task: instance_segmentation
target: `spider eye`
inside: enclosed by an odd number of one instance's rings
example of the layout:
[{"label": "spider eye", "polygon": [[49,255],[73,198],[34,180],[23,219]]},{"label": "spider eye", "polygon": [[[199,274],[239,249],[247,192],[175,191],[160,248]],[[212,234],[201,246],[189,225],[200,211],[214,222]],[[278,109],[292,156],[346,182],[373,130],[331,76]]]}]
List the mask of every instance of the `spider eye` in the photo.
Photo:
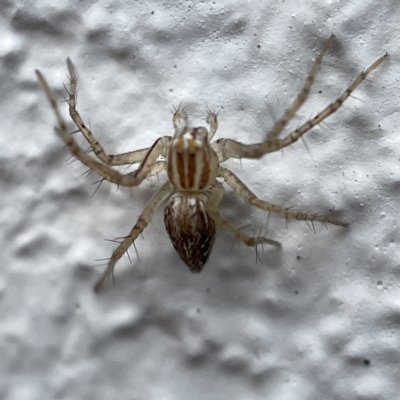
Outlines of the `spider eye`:
[{"label": "spider eye", "polygon": [[196,127],[198,128],[194,128],[191,133],[194,139],[198,139],[202,140],[202,139],[206,138],[208,133],[206,128],[202,127]]}]

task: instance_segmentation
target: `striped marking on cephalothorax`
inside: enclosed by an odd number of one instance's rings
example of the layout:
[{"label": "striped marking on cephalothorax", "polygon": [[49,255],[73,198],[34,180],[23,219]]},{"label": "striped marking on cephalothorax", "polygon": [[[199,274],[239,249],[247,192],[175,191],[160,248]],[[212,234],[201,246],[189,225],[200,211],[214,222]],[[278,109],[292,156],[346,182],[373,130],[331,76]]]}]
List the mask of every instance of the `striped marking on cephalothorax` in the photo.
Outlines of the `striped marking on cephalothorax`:
[{"label": "striped marking on cephalothorax", "polygon": [[212,179],[210,166],[212,149],[207,136],[207,130],[201,127],[200,128],[184,129],[173,141],[170,148],[168,163],[168,173],[170,181],[180,190],[201,190],[205,188]]}]

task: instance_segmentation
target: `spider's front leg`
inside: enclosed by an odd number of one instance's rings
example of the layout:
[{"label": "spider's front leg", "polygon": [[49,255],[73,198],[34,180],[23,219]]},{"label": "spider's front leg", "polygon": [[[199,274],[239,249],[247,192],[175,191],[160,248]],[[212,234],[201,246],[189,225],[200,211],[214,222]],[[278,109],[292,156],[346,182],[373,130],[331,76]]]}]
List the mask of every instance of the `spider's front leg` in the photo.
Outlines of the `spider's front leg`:
[{"label": "spider's front leg", "polygon": [[287,208],[281,207],[260,199],[253,193],[247,187],[235,174],[226,168],[220,167],[219,171],[221,176],[224,178],[226,183],[242,198],[251,205],[268,212],[279,214],[288,218],[313,222],[315,221],[323,223],[328,223],[345,227],[349,224],[327,215],[322,215],[307,213],[305,213]]},{"label": "spider's front leg", "polygon": [[36,74],[45,91],[47,97],[57,118],[58,124],[56,130],[72,153],[85,165],[108,181],[124,186],[134,186],[138,185],[146,178],[150,175],[160,170],[165,164],[158,164],[157,160],[159,156],[167,153],[172,138],[168,136],[159,138],[146,153],[138,168],[134,171],[127,174],[123,174],[96,160],[91,157],[84,151],[80,148],[69,131],[66,123],[61,114],[54,96],[47,82],[41,72],[37,70]]},{"label": "spider's front leg", "polygon": [[315,126],[322,122],[326,118],[338,110],[344,102],[356,88],[367,76],[371,72],[379,66],[388,55],[387,53],[378,59],[358,76],[350,85],[334,102],[330,104],[321,112],[282,139],[278,138],[280,134],[289,121],[292,119],[296,112],[306,100],[318,69],[322,61],[323,56],[327,51],[333,40],[334,36],[332,35],[315,61],[303,89],[281,119],[277,121],[271,131],[267,133],[265,140],[263,142],[254,144],[246,144],[230,139],[219,139],[212,145],[218,155],[219,161],[222,162],[230,158],[260,158],[266,154],[279,150],[290,145]]},{"label": "spider's front leg", "polygon": [[284,138],[279,141],[278,150],[285,147],[289,146],[296,141],[303,135],[331,115],[337,111],[356,88],[367,76],[371,72],[375,69],[388,57],[388,53],[384,53],[386,54],[378,59],[371,65],[365,70],[361,72],[358,76],[342,94],[332,103],[328,105],[325,109],[303,124]]},{"label": "spider's front leg", "polygon": [[116,263],[134,242],[147,226],[151,220],[157,208],[173,191],[173,185],[168,181],[162,185],[153,195],[148,202],[145,208],[131,231],[114,251],[109,261],[105,272],[95,285],[94,290],[98,293],[102,288],[106,279],[113,276],[113,271]]},{"label": "spider's front leg", "polygon": [[150,148],[147,148],[120,154],[108,155],[106,153],[89,128],[83,121],[77,109],[77,85],[78,79],[74,65],[68,57],[67,63],[69,74],[69,80],[70,80],[68,92],[69,98],[67,102],[69,105],[69,112],[72,119],[79,130],[90,145],[95,155],[106,164],[111,166],[126,165],[141,162],[148,152]]}]

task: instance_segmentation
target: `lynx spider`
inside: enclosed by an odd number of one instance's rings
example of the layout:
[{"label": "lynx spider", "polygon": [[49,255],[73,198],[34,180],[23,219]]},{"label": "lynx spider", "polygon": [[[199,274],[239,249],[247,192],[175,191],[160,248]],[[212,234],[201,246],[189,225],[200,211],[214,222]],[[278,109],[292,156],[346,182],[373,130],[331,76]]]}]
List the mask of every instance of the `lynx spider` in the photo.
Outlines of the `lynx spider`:
[{"label": "lynx spider", "polygon": [[[89,129],[84,123],[76,108],[77,77],[73,63],[67,58],[67,64],[70,76],[69,95],[68,103],[70,116],[91,147],[99,161],[90,156],[78,146],[60,112],[54,96],[47,82],[39,70],[35,71],[58,121],[57,131],[73,155],[91,170],[110,182],[125,186],[137,186],[145,179],[165,169],[169,178],[151,197],[130,233],[126,236],[112,254],[106,270],[95,286],[95,291],[99,291],[108,277],[112,277],[115,264],[134,242],[151,220],[158,206],[172,194],[166,206],[164,219],[167,231],[174,246],[183,261],[187,264],[191,271],[199,273],[209,257],[215,238],[216,226],[222,227],[248,246],[255,246],[265,243],[276,246],[281,244],[265,237],[250,237],[240,229],[235,227],[221,215],[217,208],[223,195],[222,183],[218,182],[217,177],[222,178],[224,182],[249,204],[260,209],[294,219],[314,222],[318,221],[346,227],[348,224],[330,216],[305,213],[276,205],[260,199],[232,172],[219,164],[231,158],[249,158],[258,159],[269,153],[280,150],[295,142],[311,129],[337,110],[369,73],[380,65],[388,54],[381,57],[359,75],[336,100],[315,116],[284,137],[279,137],[285,127],[306,100],[323,57],[334,40],[333,34],[326,43],[314,63],[304,86],[296,99],[268,133],[262,142],[254,144],[246,144],[230,139],[219,139],[211,143],[218,126],[217,114],[207,109],[207,122],[209,130],[204,127],[190,127],[185,109],[178,107],[173,114],[174,137],[166,136],[158,138],[151,147],[122,154],[108,155]],[[132,172],[124,174],[110,167],[132,164],[139,163],[138,168]]]}]

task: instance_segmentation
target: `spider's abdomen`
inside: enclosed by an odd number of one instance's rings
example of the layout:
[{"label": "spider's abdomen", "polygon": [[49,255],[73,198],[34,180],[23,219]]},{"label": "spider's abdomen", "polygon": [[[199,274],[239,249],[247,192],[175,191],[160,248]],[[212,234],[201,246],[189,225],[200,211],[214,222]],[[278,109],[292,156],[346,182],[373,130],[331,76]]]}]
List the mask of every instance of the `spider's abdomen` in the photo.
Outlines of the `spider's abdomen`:
[{"label": "spider's abdomen", "polygon": [[203,190],[213,182],[218,174],[218,158],[209,141],[207,129],[203,127],[195,128],[189,128],[185,127],[177,132],[169,149],[167,171],[169,179],[179,191],[199,191]]},{"label": "spider's abdomen", "polygon": [[164,221],[167,231],[174,246],[180,257],[190,269],[192,273],[199,273],[208,259],[212,249],[215,239],[216,225],[214,220],[207,215],[205,204],[207,200],[207,196],[201,193],[193,194],[186,192],[178,192],[171,197],[165,209]]}]

